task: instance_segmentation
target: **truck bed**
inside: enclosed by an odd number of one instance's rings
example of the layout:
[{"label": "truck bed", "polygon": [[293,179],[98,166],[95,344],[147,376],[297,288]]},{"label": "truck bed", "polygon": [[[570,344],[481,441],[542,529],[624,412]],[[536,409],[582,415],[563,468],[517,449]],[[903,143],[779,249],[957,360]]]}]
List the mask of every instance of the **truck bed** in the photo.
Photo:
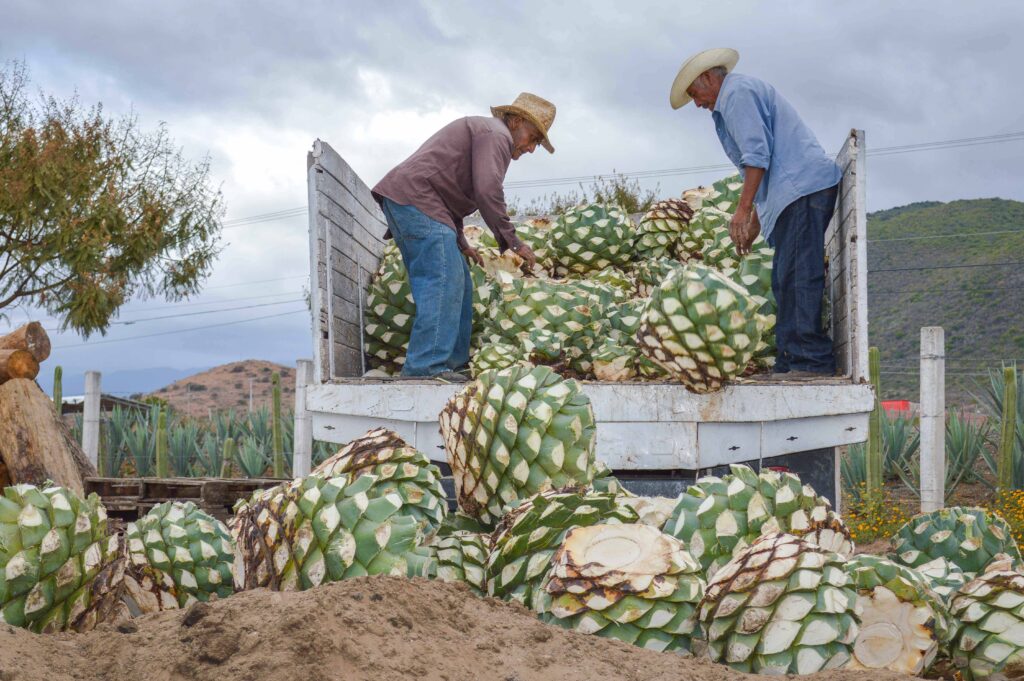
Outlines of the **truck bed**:
[{"label": "truck bed", "polygon": [[[863,131],[851,130],[837,159],[844,174],[835,215],[826,236],[828,320],[842,377],[798,381],[737,379],[718,392],[705,395],[691,393],[678,383],[641,381],[616,383],[582,381],[583,390],[590,396],[598,423],[597,455],[617,471],[701,471],[733,462],[759,462],[773,457],[808,452],[819,459],[840,446],[864,441],[874,396],[867,377],[866,221]],[[362,311],[366,290],[382,253],[385,222],[365,183],[329,144],[317,140],[307,159],[313,320],[314,383],[307,388],[307,407],[312,413],[314,438],[343,443],[376,426],[390,427],[438,462],[445,460],[436,418],[445,402],[460,386],[431,381],[360,377],[366,368],[362,347]],[[834,471],[834,457],[828,456],[830,469]]]}]

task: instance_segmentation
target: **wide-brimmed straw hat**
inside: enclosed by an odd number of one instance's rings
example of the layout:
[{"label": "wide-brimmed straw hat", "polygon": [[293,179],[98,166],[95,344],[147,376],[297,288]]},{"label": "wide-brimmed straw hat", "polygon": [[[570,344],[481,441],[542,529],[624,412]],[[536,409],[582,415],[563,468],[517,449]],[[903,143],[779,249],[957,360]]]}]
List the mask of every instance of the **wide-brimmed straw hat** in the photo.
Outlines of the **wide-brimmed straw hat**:
[{"label": "wide-brimmed straw hat", "polygon": [[678,109],[690,102],[692,98],[685,92],[692,84],[696,78],[709,69],[719,66],[725,67],[727,72],[731,72],[738,61],[740,55],[736,50],[729,48],[713,48],[698,53],[683,63],[672,85],[670,93],[670,102],[673,109]]},{"label": "wide-brimmed straw hat", "polygon": [[517,115],[533,123],[543,136],[542,145],[549,153],[553,153],[554,149],[548,137],[548,132],[555,118],[556,108],[554,104],[538,96],[527,92],[519,93],[513,104],[491,107],[492,115],[498,116],[504,113],[509,113]]}]

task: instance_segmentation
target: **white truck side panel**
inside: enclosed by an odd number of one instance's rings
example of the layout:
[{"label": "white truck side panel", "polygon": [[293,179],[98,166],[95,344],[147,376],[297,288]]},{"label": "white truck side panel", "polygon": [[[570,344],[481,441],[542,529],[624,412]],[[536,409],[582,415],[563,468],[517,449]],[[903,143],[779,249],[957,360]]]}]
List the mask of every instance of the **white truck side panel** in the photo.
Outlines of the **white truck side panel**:
[{"label": "white truck side panel", "polygon": [[[719,392],[697,396],[674,385],[585,383],[581,385],[592,401],[598,433],[597,453],[611,468],[641,470],[692,469],[859,442],[867,438],[867,414],[875,403],[870,386],[838,383],[779,386],[752,384],[732,385]],[[375,384],[372,391],[355,384],[312,385],[307,390],[307,406],[314,414],[314,438],[342,444],[376,426],[393,429],[435,460],[445,461],[437,417],[447,401],[460,387],[427,383],[390,382]]]}]

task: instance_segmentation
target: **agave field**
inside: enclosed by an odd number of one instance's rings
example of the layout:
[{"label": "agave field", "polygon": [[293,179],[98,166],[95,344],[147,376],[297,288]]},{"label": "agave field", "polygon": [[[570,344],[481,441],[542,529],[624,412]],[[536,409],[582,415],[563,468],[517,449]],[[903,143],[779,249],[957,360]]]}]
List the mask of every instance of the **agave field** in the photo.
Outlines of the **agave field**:
[{"label": "agave field", "polygon": [[[464,583],[473,594],[518,602],[552,625],[672,654],[696,656],[751,674],[804,674],[833,669],[884,669],[922,676],[953,676],[965,680],[1011,677],[1024,661],[1024,562],[1008,522],[989,509],[956,506],[908,518],[873,551],[858,553],[849,526],[824,497],[790,473],[735,464],[725,476],[699,478],[675,499],[639,497],[627,491],[594,456],[594,412],[578,383],[542,366],[486,370],[447,402],[438,419],[455,486],[457,509],[449,510],[438,466],[389,430],[373,429],[324,460],[308,476],[281,483],[237,503],[227,525],[189,503],[166,502],[120,531],[109,532],[104,507],[95,494],[84,500],[63,487],[8,486],[0,499],[0,620],[38,632],[85,631],[142,615],[224,598],[248,589],[307,590],[334,581],[384,574]],[[259,439],[262,425],[238,425],[226,414],[201,435],[196,424],[178,424],[194,443],[223,432]],[[913,426],[891,422],[890,445],[896,463],[912,458]],[[188,454],[199,472],[217,468],[201,455]],[[127,430],[148,428],[136,420]]]},{"label": "agave field", "polygon": [[[216,413],[209,420],[180,417],[163,405],[153,405],[148,412],[117,407],[102,417],[98,468],[101,475],[113,477],[151,477],[157,475],[157,450],[162,415],[164,421],[169,474],[175,477],[219,477],[223,475],[252,478],[265,477],[273,471],[273,411],[265,407],[246,413],[238,413],[232,410]],[[286,476],[291,474],[292,464],[294,419],[291,411],[283,411],[279,418]],[[329,443],[314,441],[313,466],[317,465],[337,449]],[[76,440],[81,441],[82,414],[77,414],[72,429]],[[225,451],[229,460],[225,467]]]}]

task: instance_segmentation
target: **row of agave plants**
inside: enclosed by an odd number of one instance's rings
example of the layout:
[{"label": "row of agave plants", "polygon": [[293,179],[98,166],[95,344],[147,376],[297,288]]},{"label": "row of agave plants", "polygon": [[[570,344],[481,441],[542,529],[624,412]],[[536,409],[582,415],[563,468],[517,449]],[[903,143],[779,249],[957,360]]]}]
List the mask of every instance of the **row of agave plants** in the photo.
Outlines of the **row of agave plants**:
[{"label": "row of agave plants", "polygon": [[[101,475],[110,477],[157,476],[157,449],[161,415],[164,417],[169,474],[175,477],[236,477],[257,478],[271,475],[273,466],[273,412],[266,407],[239,413],[232,410],[215,413],[208,419],[197,419],[180,415],[164,406],[154,404],[149,411],[116,407],[102,417],[98,467]],[[280,425],[285,475],[292,476],[294,418],[292,412],[284,411],[280,417]],[[315,467],[338,448],[330,443],[314,441],[312,462]],[[82,415],[78,414],[72,427],[76,439],[81,441]]]},{"label": "row of agave plants", "polygon": [[[952,495],[961,484],[978,482],[993,488],[997,468],[992,439],[993,428],[988,420],[973,418],[964,411],[949,411],[946,416],[945,441],[946,456],[945,487],[947,497]],[[896,415],[882,418],[883,464],[883,477],[888,481],[898,481],[914,496],[920,495],[920,435],[916,417]],[[866,445],[860,444],[851,447],[841,463],[844,490],[856,501],[861,501],[867,476]],[[992,477],[983,474],[986,469],[991,471]]]},{"label": "row of agave plants", "polygon": [[[999,462],[1003,436],[1004,371],[990,369],[988,382],[977,386],[974,397],[981,413],[969,413],[965,410],[947,411],[945,434],[946,453],[945,498],[948,504],[981,505],[1003,517],[1009,524],[1015,540],[1024,546],[1024,406],[1019,399],[1016,405],[1016,428],[1009,450],[1013,463],[1012,479],[999,485]],[[884,485],[880,499],[867,496],[866,445],[851,447],[841,460],[843,513],[855,542],[864,544],[889,537],[916,513],[920,494],[920,437],[917,420],[908,416],[896,415],[881,418],[881,426]],[[1023,377],[1013,366],[1019,394]]]},{"label": "row of agave plants", "polygon": [[[947,411],[945,433],[946,464],[945,469],[945,494],[949,499],[963,483],[981,483],[994,491],[998,467],[996,452],[1000,438],[1005,383],[1003,371],[990,369],[988,382],[973,395],[982,412],[981,416],[967,414],[966,409]],[[883,463],[883,477],[891,481],[898,481],[915,496],[920,494],[920,437],[917,418],[895,414],[882,419]],[[856,501],[860,501],[866,475],[866,444],[851,447],[841,463],[844,490]],[[1013,449],[1014,469],[1013,489],[1024,490],[1024,400],[1017,400],[1015,439]],[[1016,371],[1018,394],[1021,394],[1021,373]]]}]

